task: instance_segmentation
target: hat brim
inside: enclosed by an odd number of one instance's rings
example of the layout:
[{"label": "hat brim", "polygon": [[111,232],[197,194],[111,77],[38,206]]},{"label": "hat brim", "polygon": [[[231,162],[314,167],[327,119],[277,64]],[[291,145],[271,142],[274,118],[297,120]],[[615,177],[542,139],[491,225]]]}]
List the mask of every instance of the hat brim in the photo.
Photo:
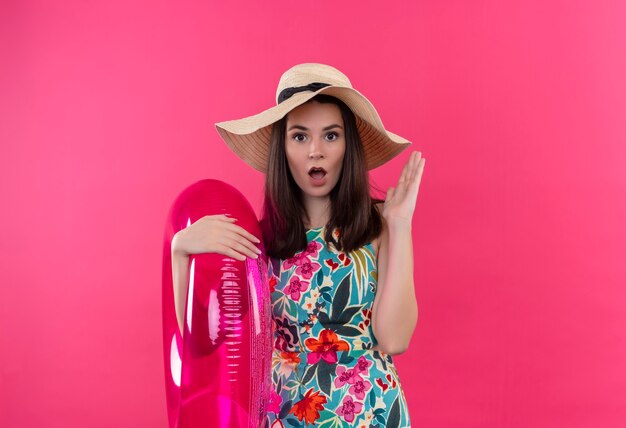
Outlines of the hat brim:
[{"label": "hat brim", "polygon": [[257,170],[266,174],[271,133],[273,124],[280,120],[292,110],[319,94],[326,94],[340,99],[349,107],[356,117],[358,132],[364,147],[367,169],[376,168],[397,155],[409,145],[409,141],[385,129],[377,112],[370,101],[353,88],[334,86],[327,86],[314,92],[308,91],[299,92],[277,105],[255,115],[240,119],[216,123],[216,128],[221,137],[236,155]]}]

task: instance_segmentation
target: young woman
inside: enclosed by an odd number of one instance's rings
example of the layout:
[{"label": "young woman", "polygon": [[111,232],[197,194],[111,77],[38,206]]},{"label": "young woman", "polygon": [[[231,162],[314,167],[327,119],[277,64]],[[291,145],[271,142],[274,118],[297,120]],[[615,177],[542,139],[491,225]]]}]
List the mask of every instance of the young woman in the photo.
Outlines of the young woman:
[{"label": "young woman", "polygon": [[[274,330],[272,377],[274,388],[268,408],[267,427],[292,427],[312,424],[323,427],[364,426],[409,427],[410,423],[406,401],[391,356],[406,350],[417,321],[417,306],[414,292],[411,223],[425,161],[418,152],[413,152],[401,173],[397,186],[389,189],[384,202],[371,199],[367,171],[398,155],[410,142],[384,129],[376,110],[366,98],[353,89],[347,77],[333,67],[320,64],[300,64],[284,73],[279,83],[276,106],[249,118],[216,124],[220,135],[242,160],[266,174],[264,213],[262,221],[263,237],[270,261],[269,274]],[[236,220],[223,216],[208,216],[179,232],[172,242],[176,275],[182,275],[189,254],[216,252],[241,260],[257,257],[259,240],[237,225]]]}]

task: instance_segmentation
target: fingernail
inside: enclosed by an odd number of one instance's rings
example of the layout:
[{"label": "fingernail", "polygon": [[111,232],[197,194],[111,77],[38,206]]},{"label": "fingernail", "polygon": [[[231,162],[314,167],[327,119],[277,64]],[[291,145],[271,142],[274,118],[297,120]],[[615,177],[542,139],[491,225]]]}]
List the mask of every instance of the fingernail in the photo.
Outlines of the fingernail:
[{"label": "fingernail", "polygon": [[263,253],[262,252],[259,248],[255,248],[255,251],[259,254]]}]

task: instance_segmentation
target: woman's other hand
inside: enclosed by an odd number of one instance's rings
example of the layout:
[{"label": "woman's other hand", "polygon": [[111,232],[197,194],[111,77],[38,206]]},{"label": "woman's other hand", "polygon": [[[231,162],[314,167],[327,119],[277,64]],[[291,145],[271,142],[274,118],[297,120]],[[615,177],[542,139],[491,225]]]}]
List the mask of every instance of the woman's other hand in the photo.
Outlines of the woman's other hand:
[{"label": "woman's other hand", "polygon": [[186,228],[176,233],[172,240],[172,254],[187,256],[191,254],[208,253],[218,253],[242,261],[247,257],[256,259],[261,252],[256,245],[261,241],[243,228],[235,224],[236,219],[222,215],[210,215],[201,218]]},{"label": "woman's other hand", "polygon": [[398,220],[411,222],[415,207],[420,183],[424,167],[425,161],[420,152],[415,151],[410,156],[402,171],[401,175],[396,187],[390,187],[387,193],[382,215],[388,222]]}]

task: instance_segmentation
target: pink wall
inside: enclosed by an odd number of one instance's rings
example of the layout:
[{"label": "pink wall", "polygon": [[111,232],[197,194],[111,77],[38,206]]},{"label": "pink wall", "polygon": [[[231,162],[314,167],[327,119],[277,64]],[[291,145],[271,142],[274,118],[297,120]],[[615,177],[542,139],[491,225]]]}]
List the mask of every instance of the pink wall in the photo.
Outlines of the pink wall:
[{"label": "pink wall", "polygon": [[[623,427],[626,423],[626,227],[626,81],[626,8],[622,1],[503,1],[339,2],[324,0],[309,4],[284,0],[268,2],[51,2],[7,1],[0,8],[0,184],[2,237],[0,241],[0,427],[165,427],[166,421],[161,335],[161,245],[165,215],[180,189],[201,178],[218,178],[237,186],[259,209],[262,176],[237,159],[219,139],[212,123],[255,113],[271,105],[280,72],[298,62],[330,62],[350,76],[354,84],[374,102],[389,129],[412,140],[427,159],[414,225],[416,282],[421,317],[410,350],[396,359],[416,427]],[[373,180],[384,190],[395,180],[408,152],[373,173]]]}]

